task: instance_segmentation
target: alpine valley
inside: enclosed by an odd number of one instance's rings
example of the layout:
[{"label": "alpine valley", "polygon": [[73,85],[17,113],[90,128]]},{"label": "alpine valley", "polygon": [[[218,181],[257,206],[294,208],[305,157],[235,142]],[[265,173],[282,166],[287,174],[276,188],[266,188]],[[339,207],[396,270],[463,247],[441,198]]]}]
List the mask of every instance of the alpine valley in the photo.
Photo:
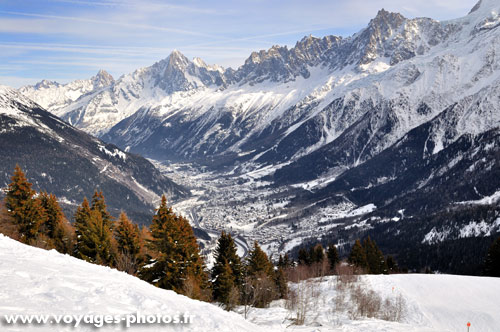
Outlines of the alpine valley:
[{"label": "alpine valley", "polygon": [[[427,267],[444,272],[475,274],[481,273],[481,262],[493,237],[500,233],[500,5],[497,0],[481,0],[465,17],[443,22],[427,18],[408,19],[399,14],[380,10],[364,29],[347,38],[332,36],[303,38],[292,48],[277,46],[251,54],[238,70],[208,65],[198,58],[191,61],[178,51],[173,51],[166,59],[116,79],[102,70],[93,78],[64,84],[46,81],[19,89],[19,94],[6,88],[0,91],[1,101],[11,104],[1,112],[19,112],[11,127],[17,135],[35,135],[41,147],[60,145],[79,152],[73,153],[74,165],[88,162],[94,174],[135,192],[134,198],[166,190],[174,201],[174,208],[190,218],[210,248],[223,228],[233,232],[243,254],[251,241],[257,240],[270,252],[296,252],[298,246],[320,242],[337,244],[340,251],[349,249],[354,239],[368,235],[375,239],[384,253],[396,255],[399,264],[418,271]],[[50,190],[71,200],[75,191],[70,182],[63,188],[48,179],[49,171],[39,170],[45,173],[27,172]],[[1,138],[15,135],[3,127],[10,122],[2,118]],[[57,171],[66,178],[73,177],[70,165]],[[121,150],[147,157],[161,171],[161,176],[147,161]],[[124,192],[112,191],[105,195],[110,200]],[[16,149],[39,149],[22,145]],[[54,115],[70,124],[61,123]]]}]

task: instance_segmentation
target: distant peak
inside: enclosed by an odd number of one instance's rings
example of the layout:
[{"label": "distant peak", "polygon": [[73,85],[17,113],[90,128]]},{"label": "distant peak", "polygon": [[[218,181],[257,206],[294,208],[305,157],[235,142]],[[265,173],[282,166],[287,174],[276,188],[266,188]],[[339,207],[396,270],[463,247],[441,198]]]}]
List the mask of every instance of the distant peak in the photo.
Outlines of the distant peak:
[{"label": "distant peak", "polygon": [[114,81],[114,80],[113,76],[106,71],[102,69],[100,69],[97,73],[95,77],[93,79],[97,85],[102,86],[106,86],[111,85]]},{"label": "distant peak", "polygon": [[196,66],[201,67],[208,67],[206,63],[200,58],[199,57],[195,57],[193,60],[193,62]]},{"label": "distant peak", "polygon": [[189,59],[176,49],[174,49],[171,53],[168,58],[168,65],[172,67],[184,70],[186,66],[190,63]]},{"label": "distant peak", "polygon": [[54,86],[59,86],[59,83],[55,81],[52,81],[46,80],[45,79],[35,84],[35,88],[37,89],[44,88],[48,88]]},{"label": "distant peak", "polygon": [[399,13],[391,12],[384,9],[380,9],[375,17],[370,21],[369,26],[373,28],[389,27],[392,29],[400,26],[407,19]]},{"label": "distant peak", "polygon": [[171,52],[171,53],[169,57],[174,59],[178,58],[187,59],[179,50],[175,49]]},{"label": "distant peak", "polygon": [[395,12],[389,12],[383,8],[379,10],[376,16],[372,21],[372,22],[375,21],[375,22],[384,20],[385,21],[390,20],[388,21],[399,20],[404,20],[405,18],[402,14]]}]

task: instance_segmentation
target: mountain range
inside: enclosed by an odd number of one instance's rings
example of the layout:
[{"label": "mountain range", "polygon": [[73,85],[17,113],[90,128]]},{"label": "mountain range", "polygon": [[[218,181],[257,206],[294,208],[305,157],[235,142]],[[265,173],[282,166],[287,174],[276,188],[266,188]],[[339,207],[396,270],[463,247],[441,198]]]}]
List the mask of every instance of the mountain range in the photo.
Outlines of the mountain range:
[{"label": "mountain range", "polygon": [[[237,70],[208,65],[198,58],[190,60],[176,50],[165,59],[115,80],[103,70],[91,79],[64,84],[45,81],[18,90],[71,125],[124,149],[165,163],[185,163],[199,165],[213,173],[248,181],[248,173],[267,190],[279,190],[281,198],[288,201],[280,218],[260,227],[291,226],[289,234],[275,244],[281,251],[298,243],[294,237],[309,215],[319,217],[313,222],[331,225],[319,234],[309,234],[311,241],[333,241],[346,243],[366,234],[377,237],[384,247],[395,252],[410,240],[425,255],[447,241],[478,239],[478,251],[483,250],[489,237],[500,232],[499,192],[500,188],[500,27],[500,4],[494,0],[481,0],[465,17],[442,22],[427,18],[408,19],[397,13],[380,10],[364,29],[351,36],[304,37],[294,47],[278,46],[252,53]],[[355,218],[321,217],[325,210],[345,206],[371,208]],[[416,263],[409,253],[405,262],[423,267],[437,259]],[[442,214],[449,215],[449,220],[443,223]],[[447,271],[457,271],[456,265]]]}]

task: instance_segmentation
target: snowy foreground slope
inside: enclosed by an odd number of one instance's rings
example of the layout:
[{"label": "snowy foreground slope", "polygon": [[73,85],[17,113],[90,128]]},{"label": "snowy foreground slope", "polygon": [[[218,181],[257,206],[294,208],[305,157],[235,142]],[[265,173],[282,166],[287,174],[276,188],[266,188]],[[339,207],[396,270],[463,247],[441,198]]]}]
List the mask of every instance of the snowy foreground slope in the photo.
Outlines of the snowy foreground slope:
[{"label": "snowy foreground slope", "polygon": [[137,312],[146,315],[188,313],[195,316],[190,325],[132,325],[128,331],[229,331],[234,332],[285,331],[436,331],[465,331],[466,322],[471,321],[473,331],[498,331],[500,323],[500,278],[485,278],[442,275],[413,275],[363,276],[365,284],[385,298],[401,293],[407,303],[408,313],[404,321],[400,323],[369,319],[355,321],[343,320],[342,325],[334,324],[335,314],[332,310],[335,291],[332,287],[334,277],[326,278],[318,284],[320,294],[313,315],[317,318],[306,326],[290,326],[290,322],[285,319],[291,315],[282,306],[279,300],[267,309],[253,309],[250,314],[249,321],[245,321],[240,315],[220,309],[213,305],[192,300],[169,291],[159,289],[129,275],[104,267],[90,264],[54,251],[48,251],[23,245],[0,234],[0,331],[107,331],[124,329],[122,325],[109,324],[97,329],[90,325],[84,325],[74,329],[69,325],[6,325],[3,315],[20,314],[74,315],[90,314],[111,315],[124,315]]},{"label": "snowy foreground slope", "polygon": [[[366,275],[361,277],[359,285],[364,289],[370,289],[376,292],[382,299],[394,299],[401,295],[405,303],[403,317],[400,322],[396,322],[358,317],[358,320],[350,320],[349,315],[335,310],[335,303],[337,296],[337,278],[333,276],[324,278],[320,281],[309,283],[305,292],[315,294],[315,298],[308,301],[308,311],[305,326],[290,326],[290,318],[295,318],[294,314],[284,309],[284,304],[276,301],[267,309],[256,309],[249,315],[249,320],[262,326],[272,327],[273,331],[286,330],[309,332],[336,331],[393,331],[444,332],[467,331],[467,322],[471,323],[470,331],[495,332],[500,331],[500,278],[494,278],[448,275],[403,274],[399,275]],[[297,285],[291,284],[292,288],[300,292]]]},{"label": "snowy foreground slope", "polygon": [[[69,325],[6,325],[3,315],[16,314],[41,314],[54,315],[81,314],[124,315],[137,312],[146,315],[188,313],[195,316],[189,325],[180,326],[168,325],[135,325],[128,329],[132,331],[163,331],[167,330],[182,331],[215,331],[248,332],[268,331],[246,321],[236,313],[229,313],[210,304],[192,300],[171,291],[162,290],[136,278],[109,268],[95,265],[52,251],[48,251],[23,245],[0,234],[0,301],[0,331],[97,331],[93,326],[88,325],[74,329]],[[120,330],[123,326],[111,324],[98,329],[100,331]]]}]

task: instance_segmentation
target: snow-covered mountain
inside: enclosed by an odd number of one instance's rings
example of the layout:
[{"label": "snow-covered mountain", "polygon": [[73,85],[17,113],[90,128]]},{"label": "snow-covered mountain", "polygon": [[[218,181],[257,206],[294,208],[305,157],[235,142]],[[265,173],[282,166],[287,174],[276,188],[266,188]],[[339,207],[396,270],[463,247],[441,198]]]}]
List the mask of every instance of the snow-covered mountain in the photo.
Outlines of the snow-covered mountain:
[{"label": "snow-covered mountain", "polygon": [[[491,0],[482,0],[467,17],[442,23],[428,18],[405,19],[402,15],[381,10],[365,29],[348,38],[329,36],[322,38],[306,37],[291,48],[275,46],[267,51],[254,52],[238,70],[208,66],[199,59],[190,61],[176,50],[166,59],[122,77],[105,88],[100,87],[65,104],[46,101],[60,87],[54,84],[54,88],[25,87],[21,91],[79,128],[134,151],[160,159],[191,159],[195,157],[230,156],[234,160],[240,155],[259,164],[290,162],[329,144],[336,145],[339,137],[348,136],[356,142],[338,164],[343,167],[350,167],[365,161],[391,145],[408,131],[431,119],[455,103],[493,94],[499,79],[499,57],[498,2]],[[481,114],[470,109],[456,126],[454,137],[441,139],[436,131],[436,151],[465,133],[482,132],[498,125],[500,115],[495,110],[497,101],[493,99]]]},{"label": "snow-covered mountain", "polygon": [[90,199],[95,189],[103,190],[110,208],[115,215],[121,210],[125,211],[138,222],[148,223],[161,194],[166,193],[172,199],[187,196],[188,191],[165,177],[149,162],[142,157],[124,152],[114,145],[106,143],[70,126],[18,92],[5,86],[0,86],[0,187],[4,188],[9,184],[15,165],[19,163],[36,190],[46,190],[55,194],[69,210],[75,209],[85,196]]},{"label": "snow-covered mountain", "polygon": [[[494,235],[500,232],[495,223],[500,213],[493,203],[480,209],[457,204],[493,196],[500,188],[498,180],[500,166],[498,136],[500,121],[500,3],[496,0],[481,0],[465,17],[442,22],[427,18],[409,18],[382,10],[359,32],[349,37],[305,37],[292,48],[276,46],[254,53],[236,70],[207,65],[199,59],[191,61],[177,51],[158,63],[123,76],[106,87],[91,91],[55,110],[65,120],[122,148],[167,163],[172,161],[190,165],[183,180],[210,179],[211,183],[183,205],[194,221],[216,232],[226,224],[243,231],[247,239],[268,242],[267,248],[289,250],[306,238],[343,243],[370,232],[381,239],[383,252],[398,253],[409,235],[417,246],[433,228],[439,213],[450,213],[454,223],[444,239],[463,249],[464,240],[456,235],[471,222],[485,222],[491,232],[479,232],[477,238]],[[22,89],[35,101],[52,93],[34,95],[35,87]],[[401,220],[403,215],[413,223],[392,224],[392,220]],[[456,272],[460,265],[445,265],[445,271]],[[477,253],[483,255],[486,239],[477,248]],[[478,273],[478,264],[470,262],[475,270],[462,273]],[[228,222],[227,210],[236,216]],[[200,168],[204,170],[191,175],[190,170]],[[351,211],[341,213],[346,205]],[[427,254],[434,249],[425,246]],[[226,201],[228,195],[237,199]]]},{"label": "snow-covered mountain", "polygon": [[84,95],[90,93],[100,90],[111,85],[114,81],[113,77],[104,70],[100,70],[95,76],[87,80],[79,80],[66,84],[60,84],[56,82],[44,80],[33,86],[26,86],[19,89],[20,92],[34,100],[41,106],[46,109],[48,109],[57,116],[64,115],[64,107],[74,102]]}]

